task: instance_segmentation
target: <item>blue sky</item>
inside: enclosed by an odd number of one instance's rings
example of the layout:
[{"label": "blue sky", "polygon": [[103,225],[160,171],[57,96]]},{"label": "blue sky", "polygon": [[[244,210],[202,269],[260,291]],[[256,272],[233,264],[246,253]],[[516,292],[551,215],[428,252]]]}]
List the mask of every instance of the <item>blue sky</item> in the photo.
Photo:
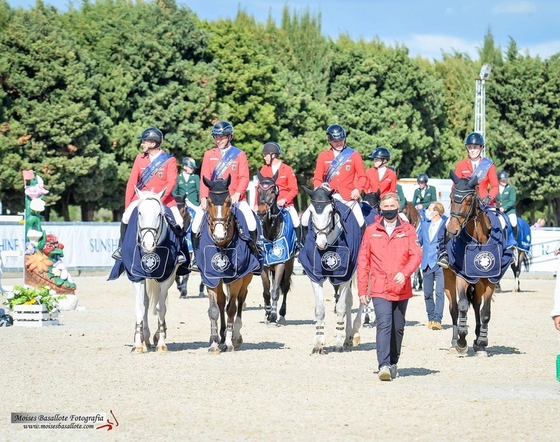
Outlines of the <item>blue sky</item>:
[{"label": "blue sky", "polygon": [[[323,33],[336,39],[341,33],[346,33],[355,39],[362,38],[369,40],[377,37],[391,45],[398,43],[406,45],[413,56],[418,54],[430,59],[441,58],[442,49],[448,52],[455,50],[466,53],[476,59],[486,31],[490,28],[498,45],[505,49],[511,37],[515,40],[521,52],[545,58],[560,51],[560,0],[550,0],[521,1],[515,0],[319,0],[315,1],[263,0],[247,1],[225,0],[178,0],[178,3],[190,7],[200,18],[212,20],[235,16],[239,8],[252,15],[259,21],[265,21],[269,14],[279,23],[283,7],[286,3],[293,11],[304,12],[308,7],[311,13],[321,13]],[[68,9],[69,0],[43,0],[62,10]],[[35,4],[35,0],[7,0],[13,6],[28,7]]]}]

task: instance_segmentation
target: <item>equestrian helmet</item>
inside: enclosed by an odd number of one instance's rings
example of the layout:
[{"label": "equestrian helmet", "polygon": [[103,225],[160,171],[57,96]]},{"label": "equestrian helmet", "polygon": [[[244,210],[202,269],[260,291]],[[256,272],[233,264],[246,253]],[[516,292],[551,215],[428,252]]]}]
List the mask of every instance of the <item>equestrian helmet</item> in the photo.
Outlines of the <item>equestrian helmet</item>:
[{"label": "equestrian helmet", "polygon": [[477,145],[484,146],[485,142],[484,138],[481,133],[476,132],[472,132],[466,137],[464,145]]},{"label": "equestrian helmet", "polygon": [[505,171],[500,171],[498,174],[498,180],[502,181],[503,180],[508,180],[509,178],[509,176],[507,172]]},{"label": "equestrian helmet", "polygon": [[420,183],[420,182],[427,183],[429,178],[427,174],[423,173],[419,175],[417,179],[417,182]]},{"label": "equestrian helmet", "polygon": [[163,134],[158,128],[154,127],[149,127],[143,131],[141,135],[137,137],[139,140],[146,141],[152,141],[159,145],[163,142]]},{"label": "equestrian helmet", "polygon": [[221,136],[233,136],[234,132],[233,126],[229,122],[225,121],[218,121],[213,127],[211,133],[212,137]]},{"label": "equestrian helmet", "polygon": [[376,148],[373,152],[368,158],[371,159],[377,159],[390,160],[391,156],[389,149],[381,146]]},{"label": "equestrian helmet", "polygon": [[262,150],[262,154],[264,155],[269,154],[273,154],[280,155],[282,151],[280,146],[278,143],[270,141],[264,144]]},{"label": "equestrian helmet", "polygon": [[185,166],[192,168],[192,169],[196,169],[197,167],[196,163],[194,159],[190,157],[184,157],[182,161],[182,165]]},{"label": "equestrian helmet", "polygon": [[346,132],[342,126],[338,124],[333,124],[328,127],[326,131],[327,140],[330,142],[331,141],[338,141],[346,139]]}]

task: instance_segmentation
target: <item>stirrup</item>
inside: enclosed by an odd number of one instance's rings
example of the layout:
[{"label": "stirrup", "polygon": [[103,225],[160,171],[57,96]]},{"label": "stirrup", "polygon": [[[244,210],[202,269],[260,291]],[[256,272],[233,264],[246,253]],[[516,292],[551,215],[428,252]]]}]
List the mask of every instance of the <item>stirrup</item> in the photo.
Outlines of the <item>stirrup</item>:
[{"label": "stirrup", "polygon": [[111,255],[113,259],[120,260],[122,260],[122,249],[123,248],[119,247],[112,253],[114,254]]},{"label": "stirrup", "polygon": [[177,258],[177,264],[180,265],[185,263],[186,262],[186,258],[184,254],[180,252]]},{"label": "stirrup", "polygon": [[437,263],[440,267],[444,269],[448,269],[449,267],[449,260],[448,256],[443,255],[438,259]]}]

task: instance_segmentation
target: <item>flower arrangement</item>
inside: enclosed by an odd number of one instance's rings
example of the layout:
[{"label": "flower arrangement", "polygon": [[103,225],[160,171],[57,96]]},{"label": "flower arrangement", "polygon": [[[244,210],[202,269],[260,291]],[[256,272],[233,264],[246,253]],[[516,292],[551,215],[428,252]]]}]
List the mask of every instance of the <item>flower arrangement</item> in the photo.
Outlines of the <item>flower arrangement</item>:
[{"label": "flower arrangement", "polygon": [[44,286],[39,288],[18,286],[15,286],[12,292],[4,302],[4,305],[13,311],[16,305],[45,305],[48,312],[56,311],[58,308],[58,301],[67,297],[64,295],[57,295],[55,291]]},{"label": "flower arrangement", "polygon": [[47,286],[59,293],[74,294],[76,286],[62,259],[64,255],[64,246],[55,235],[47,234],[41,227],[41,214],[45,209],[45,203],[41,198],[49,192],[43,187],[42,179],[31,171],[24,171],[24,180],[31,181],[25,190],[26,198],[26,221],[25,268],[25,283],[36,287]]}]

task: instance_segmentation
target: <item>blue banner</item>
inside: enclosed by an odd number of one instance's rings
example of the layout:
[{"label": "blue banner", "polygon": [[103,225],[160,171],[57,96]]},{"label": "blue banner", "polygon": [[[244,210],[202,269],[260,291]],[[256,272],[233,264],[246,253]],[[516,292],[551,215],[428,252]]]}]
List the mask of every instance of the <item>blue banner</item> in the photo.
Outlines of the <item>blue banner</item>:
[{"label": "blue banner", "polygon": [[332,179],[354,152],[354,150],[349,147],[345,147],[331,163],[324,178],[324,182],[329,183]]},{"label": "blue banner", "polygon": [[234,146],[230,146],[225,154],[216,166],[211,176],[212,181],[222,178],[222,175],[229,166],[237,157],[241,152],[241,150]]},{"label": "blue banner", "polygon": [[155,174],[163,164],[173,156],[167,153],[162,151],[144,170],[141,175],[136,185],[139,191],[144,187]]}]

